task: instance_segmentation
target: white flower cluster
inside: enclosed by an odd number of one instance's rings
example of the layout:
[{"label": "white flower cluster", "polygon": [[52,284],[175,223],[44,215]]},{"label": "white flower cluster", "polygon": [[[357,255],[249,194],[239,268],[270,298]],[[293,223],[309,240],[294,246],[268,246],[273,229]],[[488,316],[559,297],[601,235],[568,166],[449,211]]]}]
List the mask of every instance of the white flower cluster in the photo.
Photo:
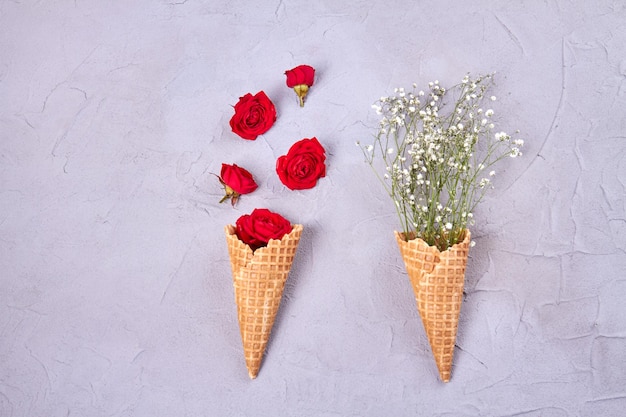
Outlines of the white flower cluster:
[{"label": "white flower cluster", "polygon": [[[373,144],[361,146],[367,160],[378,175],[375,159],[381,159],[384,164],[381,180],[395,203],[406,236],[418,236],[443,250],[462,239],[467,225],[473,222],[473,209],[492,185],[493,170],[484,176],[485,169],[507,156],[514,157],[520,156],[524,140],[514,140],[505,132],[493,133],[495,126],[493,108],[483,109],[482,103],[492,82],[492,75],[480,76],[474,79],[467,75],[458,85],[449,90],[441,87],[438,81],[429,82],[427,91],[406,91],[402,88],[395,89],[395,95],[381,98],[373,107],[377,114],[381,116],[377,134]],[[451,104],[446,102],[451,94],[455,98]],[[489,96],[490,101],[496,101],[496,96]]]}]

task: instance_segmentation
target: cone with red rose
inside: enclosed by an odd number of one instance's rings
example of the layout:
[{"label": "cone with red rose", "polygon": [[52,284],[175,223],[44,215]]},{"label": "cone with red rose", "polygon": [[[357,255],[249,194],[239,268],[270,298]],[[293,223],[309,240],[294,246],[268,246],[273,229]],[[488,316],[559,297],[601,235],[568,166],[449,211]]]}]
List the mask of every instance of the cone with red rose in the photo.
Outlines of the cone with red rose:
[{"label": "cone with red rose", "polygon": [[281,216],[266,209],[256,209],[249,215],[240,216],[235,225],[226,225],[225,231],[231,265],[238,318],[246,365],[251,379],[256,378],[266,349],[282,297],[283,292],[295,255],[303,229],[301,224],[292,225]]}]

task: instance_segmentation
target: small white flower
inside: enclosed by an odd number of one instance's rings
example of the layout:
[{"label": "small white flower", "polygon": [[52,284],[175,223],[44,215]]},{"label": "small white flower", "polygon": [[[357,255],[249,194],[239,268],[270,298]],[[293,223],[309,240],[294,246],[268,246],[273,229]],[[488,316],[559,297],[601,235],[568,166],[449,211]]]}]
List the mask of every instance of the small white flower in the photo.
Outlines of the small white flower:
[{"label": "small white flower", "polygon": [[493,96],[490,97],[491,101],[496,101],[497,100],[496,96],[491,95]]},{"label": "small white flower", "polygon": [[451,230],[453,226],[450,222],[449,222],[445,224],[445,227],[447,230]]},{"label": "small white flower", "polygon": [[521,147],[522,146],[524,145],[524,141],[525,140],[517,139],[513,141],[514,144]]},{"label": "small white flower", "polygon": [[476,244],[476,243],[473,239],[470,243],[470,247],[474,247]]},{"label": "small white flower", "polygon": [[494,112],[492,109],[488,109],[485,113],[486,118],[487,117],[489,117],[493,116]]},{"label": "small white flower", "polygon": [[489,172],[489,176],[494,176],[496,174],[494,170],[493,170]]},{"label": "small white flower", "polygon": [[372,145],[368,145],[366,148],[366,149],[368,152],[372,152],[374,148]]},{"label": "small white flower", "polygon": [[388,154],[392,154],[394,153],[394,149],[392,148],[388,148],[387,151]]},{"label": "small white flower", "polygon": [[507,132],[499,132],[494,135],[496,140],[498,141],[502,141],[506,140],[508,136],[506,133]]}]

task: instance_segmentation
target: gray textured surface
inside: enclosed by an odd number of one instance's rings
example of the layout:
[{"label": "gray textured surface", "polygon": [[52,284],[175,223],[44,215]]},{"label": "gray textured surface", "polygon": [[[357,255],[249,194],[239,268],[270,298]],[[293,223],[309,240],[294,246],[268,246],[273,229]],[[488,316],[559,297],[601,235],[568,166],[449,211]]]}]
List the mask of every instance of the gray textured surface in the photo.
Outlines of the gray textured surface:
[{"label": "gray textured surface", "polygon": [[[18,1],[0,0],[0,416],[6,416],[459,416],[616,416],[626,410],[626,219],[626,7],[622,1],[427,2],[391,1],[248,2],[238,1]],[[447,386],[439,382],[392,232],[397,224],[391,205],[354,143],[369,140],[376,122],[369,105],[395,88],[437,79],[449,86],[468,72],[497,72],[498,115],[504,129],[521,129],[526,153],[497,177],[496,188],[476,214],[476,246],[471,252],[452,379]],[[267,207],[306,227],[259,379],[249,381],[242,354],[223,226],[256,207]],[[295,140],[316,135],[328,151],[328,175],[311,191],[292,192],[282,186],[272,167]],[[278,119],[272,130],[252,143],[232,135],[227,124],[238,96],[264,89],[278,107]],[[261,184],[258,192],[242,198],[237,209],[217,203],[222,193],[214,176],[222,162],[236,163],[250,169]],[[317,67],[317,79],[303,110],[284,83],[283,71],[303,62]]]}]

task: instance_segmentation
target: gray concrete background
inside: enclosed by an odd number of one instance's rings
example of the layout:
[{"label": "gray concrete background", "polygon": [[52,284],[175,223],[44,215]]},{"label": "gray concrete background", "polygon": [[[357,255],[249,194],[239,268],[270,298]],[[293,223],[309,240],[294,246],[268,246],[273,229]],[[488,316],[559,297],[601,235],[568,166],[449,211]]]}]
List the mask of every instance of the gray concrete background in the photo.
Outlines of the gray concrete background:
[{"label": "gray concrete background", "polygon": [[[521,1],[426,2],[357,0],[283,1],[3,1],[0,5],[0,415],[14,417],[121,416],[617,416],[626,410],[626,221],[624,212],[626,176],[626,9],[624,1]],[[450,86],[468,73],[496,72],[497,116],[504,130],[520,129],[526,144],[524,157],[501,168],[492,193],[477,212],[463,308],[451,383],[440,383],[392,232],[398,224],[391,204],[354,142],[370,140],[377,119],[369,106],[395,88],[435,80]],[[306,227],[259,378],[250,382],[244,364],[223,227],[256,207],[267,207]],[[275,160],[298,139],[316,136],[328,151],[328,175],[312,190],[292,192],[281,184],[274,171]],[[271,130],[253,143],[232,135],[228,123],[238,96],[264,90],[276,104],[279,119]],[[217,203],[222,193],[215,176],[223,162],[241,164],[253,173],[261,186],[234,209]],[[317,68],[317,78],[303,110],[284,83],[284,71],[304,62]]]}]

